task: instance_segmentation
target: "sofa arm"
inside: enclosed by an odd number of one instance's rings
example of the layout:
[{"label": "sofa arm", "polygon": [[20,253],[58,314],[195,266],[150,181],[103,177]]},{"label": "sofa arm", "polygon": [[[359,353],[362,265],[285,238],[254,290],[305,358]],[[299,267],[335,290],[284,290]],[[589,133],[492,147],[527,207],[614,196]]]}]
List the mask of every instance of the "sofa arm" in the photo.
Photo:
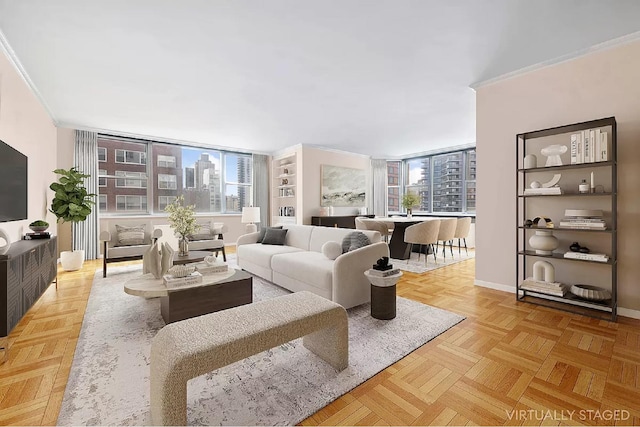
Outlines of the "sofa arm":
[{"label": "sofa arm", "polygon": [[236,243],[236,248],[242,245],[246,244],[250,244],[257,243],[258,237],[260,233],[258,232],[253,232],[255,233],[250,233],[242,235],[239,237]]},{"label": "sofa arm", "polygon": [[111,241],[111,234],[109,231],[105,230],[100,232],[99,239],[101,241]]},{"label": "sofa arm", "polygon": [[378,242],[346,253],[341,255],[335,260],[333,270],[333,279],[332,300],[340,304],[346,308],[350,308],[364,303],[370,301],[370,284],[364,273],[374,265],[378,259],[385,256],[389,257],[389,246],[384,242]]}]

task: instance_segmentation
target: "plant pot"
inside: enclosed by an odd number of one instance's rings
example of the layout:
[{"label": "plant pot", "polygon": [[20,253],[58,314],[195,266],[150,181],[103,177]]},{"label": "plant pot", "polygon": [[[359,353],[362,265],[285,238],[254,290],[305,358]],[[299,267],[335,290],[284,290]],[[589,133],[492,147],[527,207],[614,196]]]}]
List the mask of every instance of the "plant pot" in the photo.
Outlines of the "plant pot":
[{"label": "plant pot", "polygon": [[84,261],[85,255],[85,250],[76,250],[74,251],[65,251],[61,252],[60,257],[62,267],[64,271],[75,271],[81,269]]},{"label": "plant pot", "polygon": [[49,226],[29,226],[29,227],[33,232],[38,233],[43,232],[48,229]]}]

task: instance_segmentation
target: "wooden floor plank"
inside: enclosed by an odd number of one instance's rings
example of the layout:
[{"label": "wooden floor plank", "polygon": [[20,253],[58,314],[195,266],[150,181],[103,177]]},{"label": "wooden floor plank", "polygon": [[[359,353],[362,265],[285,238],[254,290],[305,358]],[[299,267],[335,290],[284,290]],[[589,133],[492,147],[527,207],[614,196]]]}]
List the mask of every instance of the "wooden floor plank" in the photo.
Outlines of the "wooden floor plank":
[{"label": "wooden floor plank", "polygon": [[[465,315],[467,319],[320,410],[301,423],[305,425],[626,425],[640,424],[640,321],[622,318],[616,324],[515,301],[514,294],[474,286],[475,260],[470,260],[422,274],[406,273],[398,284],[398,294],[437,307]],[[59,287],[51,286],[12,332],[9,338],[8,361],[0,366],[0,425],[55,425],[65,390],[95,271],[101,266],[100,261],[87,261],[80,272],[59,272]],[[630,419],[610,421],[541,417],[547,410],[628,410]],[[515,410],[525,411],[523,417],[512,417]]]}]

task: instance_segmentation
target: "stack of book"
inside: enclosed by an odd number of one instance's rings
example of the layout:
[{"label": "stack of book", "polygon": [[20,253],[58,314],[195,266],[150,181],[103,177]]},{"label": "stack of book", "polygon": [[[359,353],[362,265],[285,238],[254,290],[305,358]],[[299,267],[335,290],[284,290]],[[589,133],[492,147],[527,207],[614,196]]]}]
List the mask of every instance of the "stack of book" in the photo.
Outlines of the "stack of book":
[{"label": "stack of book", "polygon": [[577,252],[567,252],[564,254],[564,258],[576,259],[592,261],[603,262],[608,262],[609,258],[606,254],[583,253]]},{"label": "stack of book", "polygon": [[596,129],[589,129],[571,135],[570,140],[570,158],[571,164],[576,164],[596,162],[606,161],[609,159],[608,150],[608,141],[607,132]]},{"label": "stack of book", "polygon": [[49,239],[51,236],[49,232],[43,231],[45,232],[37,232],[27,233],[24,237],[25,240],[40,239]]},{"label": "stack of book", "polygon": [[217,262],[213,264],[201,263],[196,264],[196,271],[204,275],[206,274],[221,273],[228,271],[228,265],[225,263],[221,263]]},{"label": "stack of book", "polygon": [[524,189],[524,195],[558,195],[563,194],[561,188],[556,186],[552,186],[554,187],[550,187],[544,188],[546,187],[534,188],[528,188]]},{"label": "stack of book", "polygon": [[604,230],[606,229],[606,223],[602,217],[584,217],[570,216],[562,219],[560,223],[560,227],[569,228],[585,229]]},{"label": "stack of book", "polygon": [[556,282],[548,282],[535,280],[530,277],[525,279],[520,286],[520,289],[554,296],[563,297],[567,292],[567,288],[563,284]]},{"label": "stack of book", "polygon": [[169,274],[163,275],[163,282],[167,289],[177,288],[183,286],[192,285],[202,283],[203,279],[202,275],[199,271],[195,271],[187,276],[178,278],[174,277]]},{"label": "stack of book", "polygon": [[400,269],[394,268],[386,270],[377,270],[372,268],[368,271],[371,276],[386,277],[392,276],[400,273]]}]

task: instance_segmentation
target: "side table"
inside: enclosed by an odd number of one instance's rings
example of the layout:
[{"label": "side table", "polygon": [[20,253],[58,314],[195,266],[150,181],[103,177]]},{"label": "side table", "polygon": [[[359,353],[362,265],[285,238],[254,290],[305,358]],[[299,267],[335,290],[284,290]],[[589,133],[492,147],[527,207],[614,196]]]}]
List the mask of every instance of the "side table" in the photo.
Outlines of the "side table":
[{"label": "side table", "polygon": [[384,277],[378,276],[370,273],[371,269],[364,273],[371,284],[371,316],[377,319],[384,320],[389,320],[396,317],[396,284],[402,275],[401,271],[392,275]]}]

